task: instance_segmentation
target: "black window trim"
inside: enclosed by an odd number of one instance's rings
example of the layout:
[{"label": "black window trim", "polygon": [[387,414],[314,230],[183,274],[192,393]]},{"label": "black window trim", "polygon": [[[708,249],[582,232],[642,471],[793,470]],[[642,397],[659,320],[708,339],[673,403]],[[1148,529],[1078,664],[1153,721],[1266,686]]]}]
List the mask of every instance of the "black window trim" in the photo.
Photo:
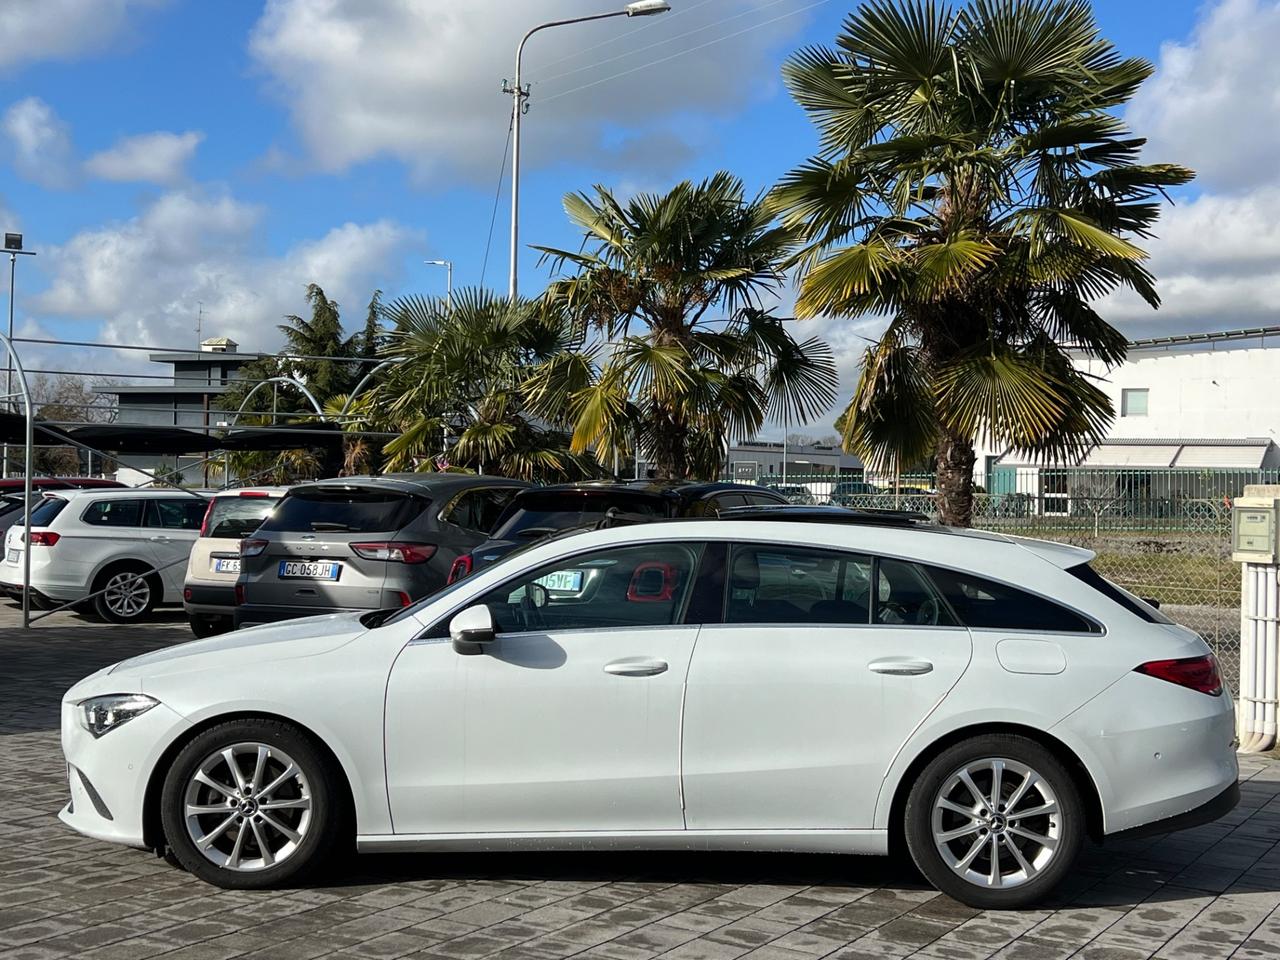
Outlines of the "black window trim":
[{"label": "black window trim", "polygon": [[88,526],[111,528],[110,524],[91,523],[85,519],[88,512],[99,504],[107,502],[140,502],[140,521],[138,525],[120,525],[125,529],[142,529],[147,528],[148,512],[147,503],[150,498],[126,495],[122,497],[111,497],[93,498],[87,503],[79,515],[78,521]]}]

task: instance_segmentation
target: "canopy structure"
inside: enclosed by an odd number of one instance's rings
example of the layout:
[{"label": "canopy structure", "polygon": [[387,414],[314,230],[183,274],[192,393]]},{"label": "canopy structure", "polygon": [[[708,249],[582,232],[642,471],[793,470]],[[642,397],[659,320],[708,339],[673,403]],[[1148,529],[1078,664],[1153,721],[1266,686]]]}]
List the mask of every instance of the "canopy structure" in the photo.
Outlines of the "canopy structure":
[{"label": "canopy structure", "polygon": [[[221,434],[176,427],[124,424],[98,424],[67,429],[55,423],[37,420],[33,423],[35,444],[39,446],[71,445],[125,455],[134,454],[186,455],[222,451],[277,451],[301,447],[337,445],[341,443],[341,431],[336,424],[321,422],[297,426],[286,425],[233,428]],[[25,443],[26,416],[0,411],[0,442],[14,444]]]}]

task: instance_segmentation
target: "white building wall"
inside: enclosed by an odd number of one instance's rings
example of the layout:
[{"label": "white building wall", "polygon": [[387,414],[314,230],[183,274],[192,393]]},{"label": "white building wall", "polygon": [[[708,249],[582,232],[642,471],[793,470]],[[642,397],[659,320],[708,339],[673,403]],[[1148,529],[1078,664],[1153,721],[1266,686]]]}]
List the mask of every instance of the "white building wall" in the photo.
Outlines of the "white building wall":
[{"label": "white building wall", "polygon": [[[1108,439],[1268,439],[1280,444],[1280,343],[1273,347],[1205,349],[1133,349],[1122,365],[1109,371],[1103,363],[1080,356],[1076,367],[1098,378],[1095,382],[1110,397],[1116,413]],[[1122,417],[1122,391],[1147,389],[1147,414]],[[989,461],[1005,451],[980,442],[976,448],[975,478],[981,483]]]}]

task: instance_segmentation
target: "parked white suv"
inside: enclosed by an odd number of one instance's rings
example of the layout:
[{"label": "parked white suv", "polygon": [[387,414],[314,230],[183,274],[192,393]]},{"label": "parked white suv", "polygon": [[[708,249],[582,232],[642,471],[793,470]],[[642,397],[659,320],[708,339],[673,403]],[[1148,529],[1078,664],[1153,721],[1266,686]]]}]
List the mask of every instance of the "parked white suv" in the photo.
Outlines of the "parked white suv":
[{"label": "parked white suv", "polygon": [[198,637],[207,637],[234,629],[235,587],[240,571],[240,541],[251,536],[271,513],[289,488],[281,486],[226,489],[214,495],[210,500],[194,547],[190,552],[183,590],[184,605],[192,631]]},{"label": "parked white suv", "polygon": [[[177,490],[101,489],[67,491],[49,495],[32,512],[31,590],[36,605],[50,607],[86,599],[92,611],[108,622],[127,623],[143,620],[158,603],[180,603],[187,557],[198,535],[207,504],[205,496]],[[20,596],[23,582],[24,527],[19,522],[6,532],[4,556],[0,564],[0,583],[8,594]]]}]

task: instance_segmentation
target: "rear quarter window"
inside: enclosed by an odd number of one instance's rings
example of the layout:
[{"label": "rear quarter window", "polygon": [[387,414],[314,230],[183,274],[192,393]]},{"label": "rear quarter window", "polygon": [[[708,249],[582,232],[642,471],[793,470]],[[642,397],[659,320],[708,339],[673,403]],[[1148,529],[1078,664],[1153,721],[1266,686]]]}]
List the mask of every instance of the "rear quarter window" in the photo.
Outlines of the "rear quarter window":
[{"label": "rear quarter window", "polygon": [[398,531],[425,507],[428,501],[401,492],[355,488],[329,488],[291,492],[281,499],[277,507],[257,529],[263,531],[365,533]]},{"label": "rear quarter window", "polygon": [[1097,572],[1088,564],[1082,564],[1067,568],[1067,572],[1135,615],[1148,622],[1154,623],[1169,624],[1174,622],[1148,603],[1108,580]]},{"label": "rear quarter window", "polygon": [[[68,501],[60,498],[49,498],[34,504],[31,514],[32,526],[48,526],[62,511],[67,505]],[[22,522],[20,517],[18,523]]]},{"label": "rear quarter window", "polygon": [[963,572],[928,566],[928,573],[962,624],[975,629],[1003,629],[1019,631],[1040,631],[1086,633],[1101,633],[1101,628],[1096,623],[1053,601],[1008,585]]}]

